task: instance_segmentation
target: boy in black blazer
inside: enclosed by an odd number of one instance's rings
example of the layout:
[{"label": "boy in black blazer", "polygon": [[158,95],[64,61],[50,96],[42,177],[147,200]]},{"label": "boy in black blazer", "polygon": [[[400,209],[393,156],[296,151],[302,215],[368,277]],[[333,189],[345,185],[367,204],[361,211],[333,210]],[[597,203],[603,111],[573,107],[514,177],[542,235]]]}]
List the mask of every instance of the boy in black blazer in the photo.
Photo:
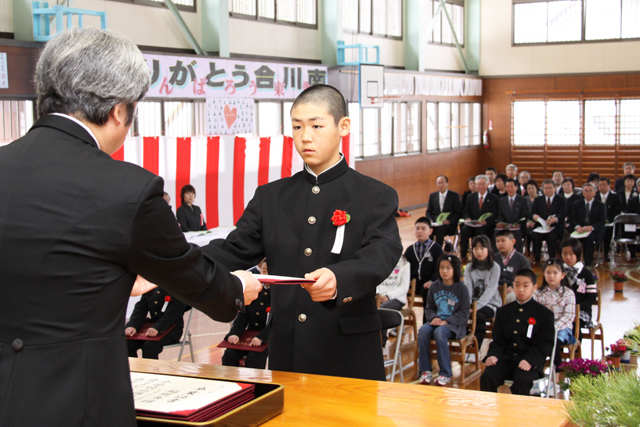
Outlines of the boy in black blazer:
[{"label": "boy in black blazer", "polygon": [[449,215],[442,225],[434,227],[434,240],[441,246],[443,245],[445,236],[456,235],[460,218],[462,218],[463,210],[460,201],[460,195],[453,191],[448,190],[448,177],[444,175],[439,175],[436,180],[436,185],[438,190],[430,195],[428,205],[425,216],[432,222],[436,222],[438,216],[442,213],[449,213]]},{"label": "boy in black blazer", "polygon": [[480,227],[473,227],[467,224],[462,226],[460,248],[461,246],[461,258],[463,263],[466,262],[467,252],[468,251],[469,239],[478,235],[483,235],[492,236],[493,230],[495,226],[498,213],[498,197],[488,191],[488,177],[485,175],[477,175],[476,182],[477,192],[470,195],[467,199],[463,214],[466,222],[473,220],[478,220],[483,215],[487,213],[492,214],[485,219]]},{"label": "boy in black blazer", "polygon": [[[595,198],[605,204],[606,210],[606,224],[612,224],[616,216],[622,212],[622,203],[619,195],[611,191],[609,178],[601,177],[598,186],[598,192]],[[609,255],[613,230],[613,226],[604,226],[604,236],[603,245],[605,262],[609,262]]]},{"label": "boy in black blazer", "polygon": [[596,188],[590,182],[583,185],[582,193],[584,198],[584,202],[579,201],[573,204],[569,217],[569,231],[587,232],[591,233],[585,237],[580,239],[583,250],[584,265],[590,267],[593,261],[594,241],[596,245],[602,242],[604,234],[604,227],[606,220],[606,209],[604,204],[595,198]]},{"label": "boy in black blazer", "polygon": [[486,356],[484,360],[486,367],[480,379],[481,391],[494,392],[508,379],[513,379],[511,390],[512,394],[528,396],[534,380],[542,377],[546,358],[551,355],[554,342],[554,316],[552,311],[531,298],[536,288],[536,275],[531,269],[523,269],[515,272],[514,285],[516,300],[497,309],[493,330],[493,338]]},{"label": "boy in black blazer", "polygon": [[[523,238],[527,220],[530,218],[528,203],[524,197],[517,194],[518,188],[514,179],[507,179],[506,184],[507,196],[500,199],[498,203],[498,214],[497,223],[502,223],[514,224],[517,222],[520,228],[519,230],[512,231],[515,242],[515,247],[518,252],[522,253],[523,249]],[[492,243],[495,247],[495,235]],[[493,251],[497,253],[497,246]],[[496,229],[502,228],[499,224]]]},{"label": "boy in black blazer", "polygon": [[543,196],[540,196],[534,200],[532,212],[532,217],[533,221],[538,222],[539,218],[544,219],[549,226],[554,229],[548,233],[541,233],[533,232],[534,255],[534,262],[533,266],[537,265],[540,261],[542,241],[546,241],[550,258],[555,258],[556,254],[558,241],[562,239],[564,235],[564,228],[566,213],[566,204],[564,198],[557,195],[554,181],[550,179],[545,179],[542,184],[543,190]]}]

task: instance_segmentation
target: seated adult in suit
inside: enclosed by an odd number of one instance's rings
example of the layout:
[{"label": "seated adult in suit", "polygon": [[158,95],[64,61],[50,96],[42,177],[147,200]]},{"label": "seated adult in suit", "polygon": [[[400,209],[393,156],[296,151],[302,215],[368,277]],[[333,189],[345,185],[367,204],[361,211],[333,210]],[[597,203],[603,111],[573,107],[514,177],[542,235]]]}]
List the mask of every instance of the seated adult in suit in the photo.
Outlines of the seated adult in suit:
[{"label": "seated adult in suit", "polygon": [[569,215],[569,228],[571,232],[576,231],[580,233],[587,232],[591,233],[585,237],[578,240],[582,242],[583,251],[584,265],[590,267],[593,261],[594,243],[597,244],[601,243],[604,235],[604,227],[606,219],[606,209],[604,204],[595,198],[596,189],[590,182],[583,185],[582,193],[584,197],[584,202],[578,202],[574,203]]},{"label": "seated adult in suit", "polygon": [[188,244],[163,196],[163,179],[134,164],[113,160],[110,155],[122,147],[134,117],[137,102],[142,99],[150,86],[150,70],[136,45],[118,34],[92,28],[65,30],[48,41],[37,62],[35,78],[39,119],[25,136],[0,149],[0,225],[0,278],[0,349],[0,426],[137,426],[124,331],[127,302],[138,274],[218,321],[231,322],[238,310],[256,298],[261,285],[250,273],[241,270],[233,275],[212,258],[204,256],[199,247]]},{"label": "seated adult in suit", "polygon": [[[606,223],[609,224],[613,223],[615,217],[622,212],[622,204],[619,195],[610,190],[610,182],[609,178],[601,177],[599,182],[598,189],[599,190],[596,196],[596,199],[602,202],[606,208]],[[609,262],[609,255],[613,230],[613,226],[605,226],[604,231],[604,237],[603,246],[605,262]]]},{"label": "seated adult in suit", "polygon": [[505,173],[507,177],[515,180],[517,179],[518,171],[518,170],[517,166],[513,164],[508,164],[505,169]]},{"label": "seated adult in suit", "polygon": [[[619,193],[625,189],[624,181],[629,175],[633,176],[635,172],[635,166],[632,162],[628,162],[623,165],[623,176],[615,180],[614,192]],[[635,176],[634,179],[635,182]]]},{"label": "seated adult in suit", "polygon": [[505,174],[498,174],[495,179],[494,182],[495,184],[493,188],[490,192],[495,195],[499,198],[506,197],[507,193],[506,192],[505,183],[508,178]]},{"label": "seated adult in suit", "polygon": [[589,174],[587,178],[587,183],[591,183],[596,188],[596,192],[599,184],[600,178],[600,177],[599,173],[595,172],[593,172]]},{"label": "seated adult in suit", "polygon": [[636,178],[632,175],[628,175],[624,177],[623,185],[624,183],[624,189],[617,192],[621,199],[621,206],[622,212],[627,213],[627,206],[632,198],[638,198],[638,191],[636,187]]},{"label": "seated adult in suit", "polygon": [[465,191],[462,196],[462,200],[461,205],[463,209],[465,205],[467,197],[471,194],[477,192],[477,190],[475,182],[475,176],[472,176],[467,179],[467,183],[469,188],[469,190]]},{"label": "seated adult in suit", "polygon": [[569,213],[573,204],[577,201],[583,200],[581,194],[575,192],[575,183],[572,177],[568,177],[563,180],[562,187],[562,191],[559,195],[565,198],[567,210],[567,214]]},{"label": "seated adult in suit", "polygon": [[517,189],[517,193],[521,196],[525,197],[527,194],[526,188],[526,184],[531,180],[531,176],[529,172],[527,171],[523,171],[519,174],[518,179],[516,183],[518,187]]},{"label": "seated adult in suit", "polygon": [[442,225],[434,227],[434,235],[436,243],[443,246],[445,236],[456,235],[457,233],[459,221],[462,217],[463,213],[463,209],[460,200],[460,195],[453,191],[448,190],[448,177],[441,175],[436,178],[436,185],[438,190],[430,195],[428,205],[426,212],[426,216],[430,221],[435,222],[441,213],[449,213],[449,215]]},{"label": "seated adult in suit", "polygon": [[465,263],[469,244],[469,239],[478,235],[483,235],[492,236],[498,213],[498,197],[487,191],[488,183],[488,178],[484,175],[478,175],[476,178],[477,193],[471,194],[468,198],[464,210],[464,215],[465,221],[478,220],[484,214],[490,213],[491,215],[483,221],[480,227],[473,227],[466,224],[462,226],[460,248],[461,246],[461,257]]},{"label": "seated adult in suit", "polygon": [[[495,185],[494,182],[497,175],[497,170],[493,167],[488,167],[485,172],[485,174],[487,177],[489,181],[488,182],[488,191],[492,191]],[[474,180],[475,182],[475,178],[474,176]],[[464,204],[463,202],[463,206],[464,208]]]},{"label": "seated adult in suit", "polygon": [[[518,224],[520,228],[512,232],[516,242],[515,247],[518,252],[522,253],[523,249],[523,242],[524,230],[526,226],[526,222],[530,217],[530,213],[527,201],[517,193],[518,189],[516,182],[512,179],[507,179],[506,184],[507,196],[500,199],[498,205],[497,229],[503,228],[499,223]],[[497,246],[493,251],[497,253]],[[495,235],[493,240],[495,243]]]},{"label": "seated adult in suit", "polygon": [[556,187],[556,191],[558,195],[562,195],[561,194],[563,190],[562,186],[564,179],[564,174],[562,171],[558,170],[554,170],[552,173],[552,179]]},{"label": "seated adult in suit", "polygon": [[537,197],[533,204],[532,215],[532,219],[537,223],[541,217],[553,230],[547,233],[541,233],[533,232],[534,257],[534,262],[533,266],[539,264],[541,254],[542,242],[546,240],[550,259],[556,258],[558,241],[563,239],[564,233],[564,228],[566,213],[566,203],[564,198],[556,195],[555,183],[551,179],[547,179],[542,182],[543,196]]}]

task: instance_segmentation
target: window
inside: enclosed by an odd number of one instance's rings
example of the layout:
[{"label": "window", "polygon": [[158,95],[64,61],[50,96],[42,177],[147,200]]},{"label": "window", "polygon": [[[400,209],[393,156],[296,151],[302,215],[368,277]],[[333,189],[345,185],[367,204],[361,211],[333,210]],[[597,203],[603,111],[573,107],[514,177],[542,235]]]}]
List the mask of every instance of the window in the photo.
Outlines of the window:
[{"label": "window", "polygon": [[316,0],[229,0],[229,6],[230,16],[235,17],[241,17],[271,22],[298,25],[304,27],[317,28],[317,7]]},{"label": "window", "polygon": [[629,145],[640,145],[640,99],[594,99],[588,100],[554,101],[514,101],[512,107],[512,144],[517,146],[565,145],[596,145],[600,146]]},{"label": "window", "polygon": [[0,102],[0,117],[1,123],[0,146],[7,144],[25,135],[34,123],[34,105],[33,101],[27,100],[4,100]]},{"label": "window", "polygon": [[513,44],[542,43],[575,42],[614,39],[621,39],[640,38],[640,0],[513,0]]},{"label": "window", "polygon": [[[427,15],[426,23],[433,30],[428,36],[428,43],[452,45],[455,45],[455,39],[444,10],[440,11],[436,16],[436,14],[440,8],[440,0],[428,0],[426,5]],[[464,0],[445,0],[445,8],[451,20],[459,44],[464,45]]]},{"label": "window", "polygon": [[[192,12],[196,12],[196,5],[195,0],[172,0],[179,10]],[[114,0],[119,2],[136,4],[150,6],[162,7],[166,7],[163,0]]]},{"label": "window", "polygon": [[276,135],[281,135],[282,133],[281,102],[257,102],[257,132],[260,137],[268,137]]},{"label": "window", "polygon": [[366,34],[376,35],[402,39],[402,26],[403,4],[402,0],[343,0],[343,30]]},{"label": "window", "polygon": [[461,147],[478,146],[481,142],[481,103],[456,103],[440,102],[440,103],[427,103],[427,150],[442,150],[457,149]]},{"label": "window", "polygon": [[437,103],[428,102],[427,105],[427,112],[426,116],[427,124],[427,133],[426,137],[427,143],[427,150],[437,150],[437,130],[438,128],[436,120],[437,120]]},{"label": "window", "polygon": [[175,101],[155,100],[153,101],[142,101],[138,103],[137,110],[137,114],[132,127],[129,132],[129,136],[156,136],[187,137],[197,135],[203,135],[206,133],[205,120],[205,102],[183,101]]}]

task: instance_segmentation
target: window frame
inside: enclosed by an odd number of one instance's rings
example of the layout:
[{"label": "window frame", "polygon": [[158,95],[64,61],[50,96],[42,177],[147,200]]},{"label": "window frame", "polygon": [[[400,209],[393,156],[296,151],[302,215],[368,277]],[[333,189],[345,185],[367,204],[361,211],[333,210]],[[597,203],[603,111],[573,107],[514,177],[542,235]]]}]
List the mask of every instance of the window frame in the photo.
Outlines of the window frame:
[{"label": "window frame", "polygon": [[[396,40],[403,41],[404,25],[404,20],[405,0],[400,0],[400,4],[401,8],[400,13],[400,36],[376,33],[374,32],[373,17],[375,12],[374,9],[374,0],[353,0],[358,2],[357,9],[358,30],[345,29],[343,24],[343,33],[361,34],[373,37],[389,39],[390,40]],[[368,33],[360,30],[361,27],[360,22],[361,21],[360,6],[360,1],[365,1],[369,2],[371,7],[370,30]],[[387,16],[387,8],[385,8],[384,15]],[[385,1],[385,5],[387,5],[386,0]]]},{"label": "window frame", "polygon": [[[443,11],[440,15],[440,23],[439,27],[440,33],[439,42],[434,41],[434,32],[428,35],[427,44],[431,45],[440,46],[446,46],[455,47],[455,40],[451,43],[446,43],[442,42],[442,37],[443,29],[446,24],[448,29],[448,23]],[[462,7],[462,14],[463,20],[462,24],[462,28],[466,33],[466,18],[464,4],[464,0],[445,0],[445,4],[449,4]],[[439,4],[439,0],[428,0],[432,5],[432,13],[431,17],[433,17],[433,13],[435,10],[437,4]],[[465,45],[466,35],[467,34],[463,33],[463,42],[459,44],[462,49]],[[429,25],[428,21],[426,25]],[[456,38],[458,35],[456,32]],[[453,17],[450,18],[453,20]]]},{"label": "window frame", "polygon": [[[318,0],[314,0],[315,10],[315,24],[311,24],[279,20],[277,12],[278,10],[278,0],[274,0],[274,18],[267,18],[259,16],[259,0],[254,0],[256,13],[255,15],[251,15],[234,12],[229,7],[229,17],[232,18],[279,25],[291,26],[301,28],[314,29],[318,30]],[[297,8],[296,10],[296,17],[297,15]],[[143,0],[148,1],[150,0]]]},{"label": "window frame", "polygon": [[[111,1],[129,4],[145,6],[158,7],[163,8],[168,10],[168,8],[163,1],[143,0],[107,0]],[[181,11],[197,13],[197,0],[192,0],[194,4],[190,6],[176,4],[177,9]]]}]

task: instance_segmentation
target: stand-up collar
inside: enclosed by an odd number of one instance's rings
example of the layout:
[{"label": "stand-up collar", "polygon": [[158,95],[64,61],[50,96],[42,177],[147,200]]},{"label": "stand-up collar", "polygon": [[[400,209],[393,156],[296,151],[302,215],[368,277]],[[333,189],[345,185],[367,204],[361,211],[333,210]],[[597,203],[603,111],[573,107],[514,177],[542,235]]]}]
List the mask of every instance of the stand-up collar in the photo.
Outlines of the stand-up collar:
[{"label": "stand-up collar", "polygon": [[337,164],[319,174],[318,176],[314,176],[314,174],[310,173],[307,167],[303,168],[303,175],[305,179],[310,183],[314,185],[320,185],[331,181],[337,178],[346,173],[349,168],[346,161],[343,157]]}]

